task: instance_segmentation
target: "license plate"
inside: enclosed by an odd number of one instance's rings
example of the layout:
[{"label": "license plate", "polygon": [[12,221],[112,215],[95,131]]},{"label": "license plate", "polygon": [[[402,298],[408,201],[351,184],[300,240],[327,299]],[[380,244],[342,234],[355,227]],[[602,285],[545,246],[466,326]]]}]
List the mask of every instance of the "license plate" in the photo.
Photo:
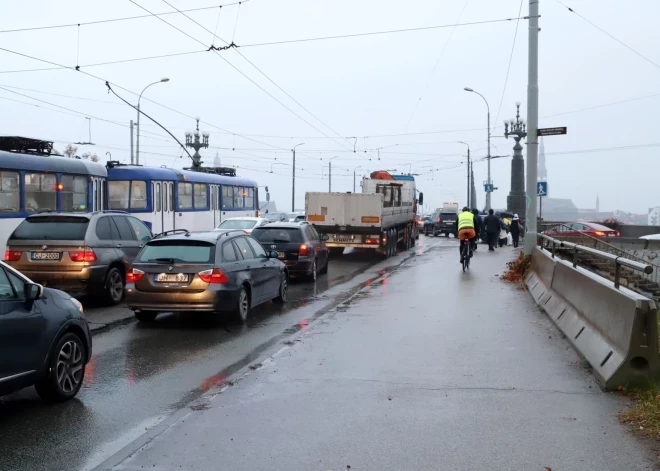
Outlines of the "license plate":
[{"label": "license plate", "polygon": [[172,274],[163,273],[155,275],[155,282],[163,282],[180,283],[188,281],[188,274],[179,273],[177,274]]},{"label": "license plate", "polygon": [[32,251],[31,256],[33,260],[60,260],[61,258],[61,252],[33,252]]},{"label": "license plate", "polygon": [[286,256],[285,252],[278,252],[278,258],[286,258]]}]

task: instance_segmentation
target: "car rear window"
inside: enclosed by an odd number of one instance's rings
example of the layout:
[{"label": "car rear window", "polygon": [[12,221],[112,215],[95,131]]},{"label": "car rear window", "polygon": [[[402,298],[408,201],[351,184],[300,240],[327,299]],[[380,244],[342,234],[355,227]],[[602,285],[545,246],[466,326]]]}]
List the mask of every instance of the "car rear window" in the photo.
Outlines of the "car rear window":
[{"label": "car rear window", "polygon": [[251,235],[261,243],[298,243],[303,242],[302,234],[300,228],[289,228],[266,227],[262,228],[256,228]]},{"label": "car rear window", "polygon": [[457,218],[457,214],[455,213],[441,213],[440,216],[443,220],[450,219],[450,220],[454,220]]},{"label": "car rear window", "polygon": [[225,220],[216,228],[221,229],[251,229],[255,225],[255,221],[251,220]]},{"label": "car rear window", "polygon": [[204,241],[184,240],[162,240],[149,242],[139,254],[138,261],[143,262],[188,263],[209,263],[214,260],[215,246],[213,243]]},{"label": "car rear window", "polygon": [[18,226],[11,236],[9,240],[84,240],[89,222],[89,218],[77,217],[61,217],[45,217],[27,218]]}]

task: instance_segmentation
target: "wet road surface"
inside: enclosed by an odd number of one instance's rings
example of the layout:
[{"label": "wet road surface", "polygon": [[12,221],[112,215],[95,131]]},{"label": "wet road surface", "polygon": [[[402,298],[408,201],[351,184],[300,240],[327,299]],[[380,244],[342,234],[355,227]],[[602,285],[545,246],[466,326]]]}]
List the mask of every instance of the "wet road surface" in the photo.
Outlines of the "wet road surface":
[{"label": "wet road surface", "polygon": [[[4,451],[0,455],[0,470],[89,470],[183,406],[210,389],[222,384],[227,377],[252,361],[265,351],[279,344],[331,307],[412,254],[407,252],[385,261],[368,253],[346,253],[343,257],[331,260],[328,275],[320,277],[316,283],[292,282],[289,293],[289,303],[283,306],[267,303],[254,309],[247,325],[241,326],[211,317],[162,315],[152,324],[128,323],[94,335],[94,356],[87,368],[84,386],[77,398],[64,404],[46,405],[41,402],[32,388],[0,399],[0,443]],[[106,308],[94,306],[92,302],[86,302],[88,313],[96,309],[119,310],[125,307]]]}]

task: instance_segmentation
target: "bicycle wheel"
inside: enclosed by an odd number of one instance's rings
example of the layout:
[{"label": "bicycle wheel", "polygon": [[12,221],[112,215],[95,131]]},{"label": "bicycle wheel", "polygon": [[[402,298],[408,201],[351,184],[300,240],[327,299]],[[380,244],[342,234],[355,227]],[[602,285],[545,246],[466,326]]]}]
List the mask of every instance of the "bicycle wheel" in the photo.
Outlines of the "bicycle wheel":
[{"label": "bicycle wheel", "polygon": [[462,256],[463,262],[462,264],[463,272],[465,272],[467,268],[469,263],[468,252],[467,248],[469,243],[465,243],[463,247]]}]

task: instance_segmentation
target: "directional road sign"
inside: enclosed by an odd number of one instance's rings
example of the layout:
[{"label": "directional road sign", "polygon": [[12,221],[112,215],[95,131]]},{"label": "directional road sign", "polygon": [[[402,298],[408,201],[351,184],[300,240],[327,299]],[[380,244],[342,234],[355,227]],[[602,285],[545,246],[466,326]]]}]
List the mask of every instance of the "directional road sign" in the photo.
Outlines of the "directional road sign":
[{"label": "directional road sign", "polygon": [[537,185],[537,196],[547,196],[548,194],[548,186],[547,182],[538,182]]},{"label": "directional road sign", "polygon": [[537,130],[537,136],[544,136],[563,135],[567,134],[567,127],[556,127],[552,128],[541,128]]}]

